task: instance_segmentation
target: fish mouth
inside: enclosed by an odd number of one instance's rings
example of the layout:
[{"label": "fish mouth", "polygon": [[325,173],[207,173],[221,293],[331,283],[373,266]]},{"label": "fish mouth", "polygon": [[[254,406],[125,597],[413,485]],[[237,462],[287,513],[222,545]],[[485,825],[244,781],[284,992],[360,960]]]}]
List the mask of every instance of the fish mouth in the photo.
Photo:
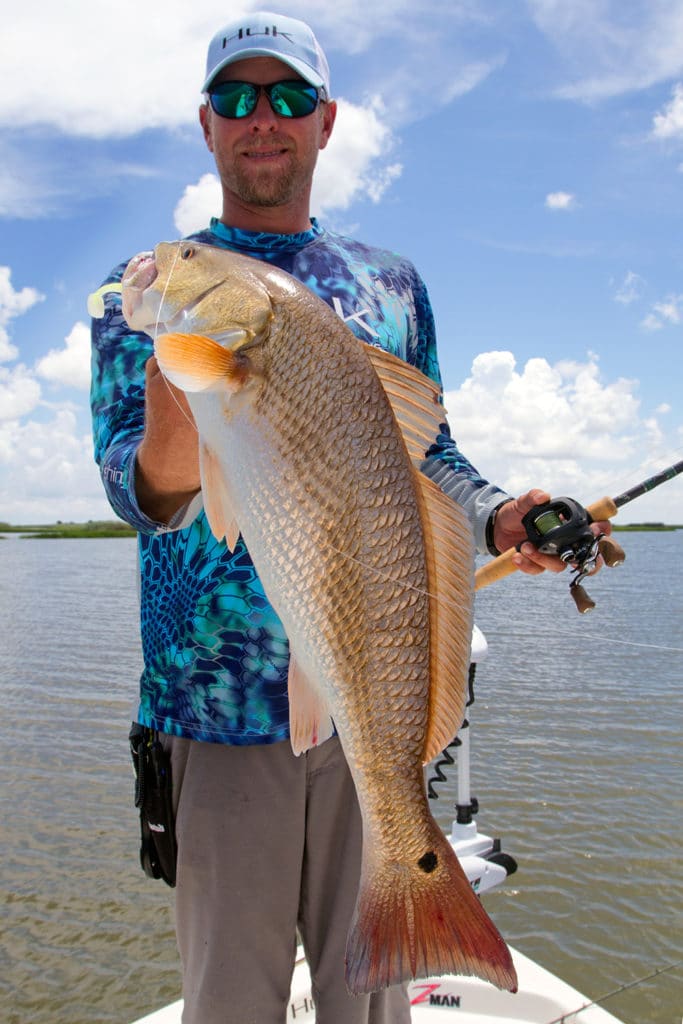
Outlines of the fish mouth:
[{"label": "fish mouth", "polygon": [[158,274],[154,254],[152,251],[141,253],[134,257],[130,260],[122,277],[122,283],[135,290],[144,291],[156,278]]},{"label": "fish mouth", "polygon": [[127,266],[122,278],[122,314],[131,328],[142,329],[155,319],[153,315],[150,322],[150,308],[148,290],[158,276],[158,272],[153,252],[144,252],[131,259]]},{"label": "fish mouth", "polygon": [[205,298],[224,282],[213,283],[175,312],[164,299],[165,290],[158,285],[159,271],[155,252],[144,252],[133,258],[129,263],[122,278],[122,311],[125,319],[130,327],[150,333],[151,329],[166,331],[187,331],[187,325],[192,319],[192,314]]}]

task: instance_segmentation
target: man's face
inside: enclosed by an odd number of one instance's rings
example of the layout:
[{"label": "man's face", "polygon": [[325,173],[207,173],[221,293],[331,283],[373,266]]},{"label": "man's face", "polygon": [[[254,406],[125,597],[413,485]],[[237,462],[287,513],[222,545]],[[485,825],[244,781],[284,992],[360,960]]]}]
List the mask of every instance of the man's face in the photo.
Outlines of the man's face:
[{"label": "man's face", "polygon": [[[208,147],[214,156],[223,189],[243,204],[253,207],[279,207],[303,200],[307,203],[318,153],[328,142],[336,111],[335,103],[321,103],[312,114],[301,118],[283,118],[273,113],[266,95],[262,93],[252,114],[242,119],[225,119],[216,114],[208,104],[200,109],[200,119]],[[258,86],[299,77],[292,69],[275,58],[255,57],[238,61],[227,66],[216,78],[216,83],[226,81],[246,81]]]}]

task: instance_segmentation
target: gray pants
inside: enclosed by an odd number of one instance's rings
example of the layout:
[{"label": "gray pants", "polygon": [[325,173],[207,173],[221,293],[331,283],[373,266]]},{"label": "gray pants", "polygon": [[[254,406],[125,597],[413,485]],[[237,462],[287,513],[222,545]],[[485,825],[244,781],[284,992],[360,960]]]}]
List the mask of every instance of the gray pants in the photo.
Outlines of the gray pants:
[{"label": "gray pants", "polygon": [[344,956],[347,931],[355,901],[360,867],[361,823],[354,787],[338,740],[334,738],[296,759],[289,743],[237,747],[163,737],[171,751],[178,850],[176,901],[176,929],[183,970],[184,1024],[282,1024],[286,1021],[298,926],[312,975],[317,1024],[410,1024],[410,1005],[405,988],[400,986],[369,996],[350,996],[344,982]]}]

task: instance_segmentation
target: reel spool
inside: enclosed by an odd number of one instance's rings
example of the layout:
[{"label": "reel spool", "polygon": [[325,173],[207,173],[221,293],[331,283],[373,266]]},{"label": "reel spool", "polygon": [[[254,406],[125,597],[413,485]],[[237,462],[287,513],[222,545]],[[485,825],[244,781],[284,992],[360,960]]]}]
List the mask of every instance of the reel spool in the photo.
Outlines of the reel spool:
[{"label": "reel spool", "polygon": [[540,552],[560,557],[562,561],[573,566],[576,573],[570,583],[570,592],[579,611],[583,613],[595,607],[595,603],[581,585],[581,580],[595,569],[603,538],[595,536],[590,527],[592,518],[581,504],[567,497],[559,497],[543,505],[534,506],[522,519],[529,540]]}]

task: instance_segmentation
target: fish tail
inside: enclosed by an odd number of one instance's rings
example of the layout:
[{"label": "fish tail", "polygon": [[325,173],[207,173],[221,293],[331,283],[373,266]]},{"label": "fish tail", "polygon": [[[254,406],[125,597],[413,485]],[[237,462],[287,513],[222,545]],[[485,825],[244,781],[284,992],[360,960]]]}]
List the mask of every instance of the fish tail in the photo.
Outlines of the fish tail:
[{"label": "fish tail", "polygon": [[413,978],[438,976],[445,973],[476,976],[502,989],[517,991],[517,977],[509,949],[475,894],[450,845],[435,822],[425,853],[411,866],[394,861],[364,864],[354,918],[348,936],[346,954],[346,980],[349,990],[355,994],[375,991]]}]

